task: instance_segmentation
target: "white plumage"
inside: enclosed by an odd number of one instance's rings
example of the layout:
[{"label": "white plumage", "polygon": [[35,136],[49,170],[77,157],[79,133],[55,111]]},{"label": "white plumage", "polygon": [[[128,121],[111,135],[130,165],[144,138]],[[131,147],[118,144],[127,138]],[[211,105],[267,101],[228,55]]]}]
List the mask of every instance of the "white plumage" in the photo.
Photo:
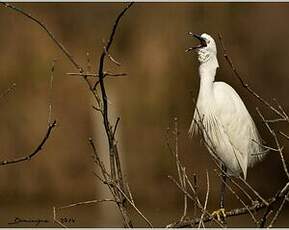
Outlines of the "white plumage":
[{"label": "white plumage", "polygon": [[261,140],[255,125],[242,100],[234,89],[229,85],[223,82],[215,82],[216,71],[218,67],[217,52],[215,41],[209,34],[202,34],[201,36],[193,35],[201,41],[201,45],[190,49],[197,49],[198,53],[200,82],[200,87],[197,101],[192,123],[189,132],[190,136],[198,131],[202,132],[208,149],[210,153],[216,155],[224,164],[227,168],[229,174],[238,175],[242,172],[245,179],[247,175],[247,168],[252,166],[264,156],[264,151],[260,144]]}]

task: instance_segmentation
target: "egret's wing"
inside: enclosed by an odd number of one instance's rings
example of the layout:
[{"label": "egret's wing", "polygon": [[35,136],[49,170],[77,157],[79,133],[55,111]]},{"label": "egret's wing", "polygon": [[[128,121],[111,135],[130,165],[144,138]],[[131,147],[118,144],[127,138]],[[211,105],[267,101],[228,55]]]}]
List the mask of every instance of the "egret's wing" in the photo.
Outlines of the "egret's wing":
[{"label": "egret's wing", "polygon": [[215,114],[218,120],[219,124],[228,138],[228,140],[234,149],[234,153],[243,171],[244,177],[246,177],[247,169],[248,165],[252,164],[259,159],[258,154],[261,150],[260,139],[258,132],[254,123],[242,100],[232,87],[225,83],[221,82],[214,82],[214,94],[216,102],[216,109]]}]

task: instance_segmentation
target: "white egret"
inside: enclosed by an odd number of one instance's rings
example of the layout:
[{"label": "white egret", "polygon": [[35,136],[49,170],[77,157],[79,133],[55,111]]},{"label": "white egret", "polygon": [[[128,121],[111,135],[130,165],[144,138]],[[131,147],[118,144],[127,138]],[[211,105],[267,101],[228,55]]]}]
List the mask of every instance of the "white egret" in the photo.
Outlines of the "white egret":
[{"label": "white egret", "polygon": [[[217,50],[215,40],[209,35],[205,33],[200,36],[192,35],[199,40],[200,45],[188,49],[187,51],[196,50],[198,54],[198,59],[200,63],[199,69],[200,81],[200,86],[195,110],[192,122],[188,134],[193,135],[197,131],[201,132],[207,147],[210,153],[217,157],[224,171],[229,175],[239,176],[242,173],[245,180],[247,175],[247,168],[252,166],[264,157],[264,152],[261,143],[261,139],[254,123],[242,100],[234,89],[229,85],[223,82],[215,81],[216,70],[219,66],[217,58]],[[221,191],[221,200],[220,209],[212,214],[219,216],[221,213],[225,219],[224,202],[224,190],[225,186],[222,182]],[[223,174],[223,180],[227,177]]]}]

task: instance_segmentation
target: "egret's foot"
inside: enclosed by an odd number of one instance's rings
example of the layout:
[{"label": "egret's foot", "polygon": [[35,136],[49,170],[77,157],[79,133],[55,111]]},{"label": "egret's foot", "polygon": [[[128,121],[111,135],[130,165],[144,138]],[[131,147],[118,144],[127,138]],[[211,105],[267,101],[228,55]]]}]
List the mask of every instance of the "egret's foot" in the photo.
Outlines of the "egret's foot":
[{"label": "egret's foot", "polygon": [[211,215],[219,221],[223,223],[225,222],[226,216],[225,209],[223,208],[221,208],[217,210],[212,213]]}]

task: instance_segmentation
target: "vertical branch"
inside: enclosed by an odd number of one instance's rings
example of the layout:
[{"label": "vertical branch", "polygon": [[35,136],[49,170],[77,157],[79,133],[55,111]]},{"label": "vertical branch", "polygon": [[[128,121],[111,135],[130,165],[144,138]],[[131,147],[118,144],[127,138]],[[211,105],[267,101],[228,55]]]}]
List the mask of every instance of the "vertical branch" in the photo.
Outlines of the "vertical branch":
[{"label": "vertical branch", "polygon": [[[185,167],[182,166],[179,157],[179,128],[178,119],[176,116],[174,119],[174,131],[173,133],[175,137],[175,159],[176,167],[178,175],[179,182],[182,188],[183,188],[185,192],[187,188],[186,185],[186,179],[185,174],[186,176],[186,171]],[[181,220],[182,222],[185,218],[187,214],[187,198],[188,198],[186,193],[184,193],[184,207],[183,214],[181,218]]]},{"label": "vertical branch", "polygon": [[[103,51],[100,57],[98,71],[98,76],[99,80],[95,82],[95,83],[91,90],[95,92],[96,90],[96,86],[99,85],[101,94],[101,112],[104,126],[106,134],[108,140],[109,150],[110,171],[110,175],[113,183],[116,183],[117,186],[113,186],[114,193],[118,195],[120,201],[119,208],[124,218],[125,227],[132,227],[132,224],[127,212],[125,201],[127,196],[123,196],[126,194],[126,188],[125,183],[123,177],[122,170],[117,144],[115,140],[115,135],[117,124],[114,129],[110,123],[109,118],[108,100],[104,80],[105,76],[104,69],[105,59],[108,55],[110,58],[109,51],[111,46],[118,26],[121,19],[125,14],[128,9],[134,4],[130,3],[123,9],[117,17],[115,21],[108,41],[104,47]],[[119,186],[120,190],[116,188]]]},{"label": "vertical branch", "polygon": [[[186,218],[187,214],[188,202],[188,198],[186,194],[184,194],[184,206],[183,217],[182,215],[181,221],[182,221]],[[187,189],[186,176],[185,178],[186,172],[185,167],[182,167],[182,182],[184,190],[186,191]]]},{"label": "vertical branch", "polygon": [[113,26],[111,34],[107,43],[104,48],[100,58],[98,72],[99,81],[94,84],[93,90],[95,90],[97,85],[96,83],[99,82],[102,100],[102,111],[103,121],[108,141],[109,145],[110,160],[111,174],[113,180],[118,180],[120,184],[121,189],[125,191],[125,186],[124,186],[122,173],[120,160],[119,159],[119,155],[117,146],[115,142],[114,133],[110,124],[108,116],[108,104],[106,91],[104,81],[104,66],[105,58],[111,46],[120,20],[125,13],[134,3],[129,3],[121,12],[117,17]]},{"label": "vertical branch", "polygon": [[54,75],[56,60],[53,60],[51,68],[50,82],[49,93],[49,99],[48,97],[49,103],[48,120],[48,124],[52,123],[51,122],[52,114],[52,101],[53,87]]},{"label": "vertical branch", "polygon": [[[197,179],[197,175],[195,174],[193,174],[193,187],[197,196],[198,193],[198,188]],[[197,215],[197,202],[195,199],[194,204],[194,210],[193,217],[194,219]]]},{"label": "vertical branch", "polygon": [[208,171],[206,171],[206,175],[207,181],[206,179],[207,183],[207,189],[205,201],[203,210],[204,210],[202,213],[198,227],[199,229],[201,225],[202,222],[203,224],[203,220],[205,213],[205,212],[207,208],[207,206],[209,195],[210,186],[209,177]]}]

